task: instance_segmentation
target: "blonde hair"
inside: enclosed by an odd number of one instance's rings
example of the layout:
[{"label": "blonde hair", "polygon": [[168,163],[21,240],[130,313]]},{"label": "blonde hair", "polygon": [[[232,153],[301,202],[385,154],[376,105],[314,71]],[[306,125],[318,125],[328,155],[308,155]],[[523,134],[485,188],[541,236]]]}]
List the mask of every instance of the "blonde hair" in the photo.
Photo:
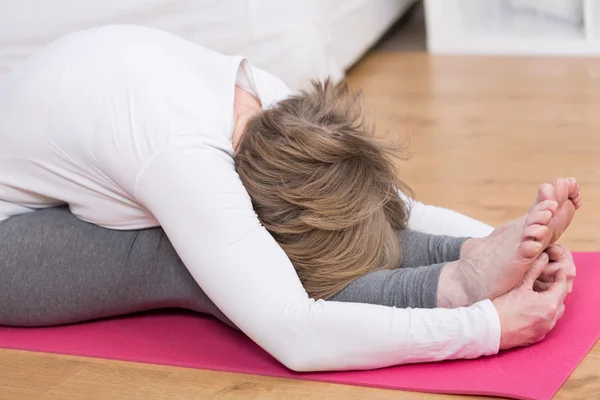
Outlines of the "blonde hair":
[{"label": "blonde hair", "polygon": [[300,279],[309,295],[315,299],[332,297],[360,276],[376,270],[398,268],[403,257],[397,230],[405,229],[408,211],[405,204],[398,196],[397,189],[407,189],[396,177],[393,165],[386,156],[394,147],[376,138],[363,121],[361,92],[349,92],[346,85],[335,86],[329,79],[324,82],[313,82],[311,89],[285,99],[272,108],[261,112],[248,123],[245,135],[239,146],[236,158],[237,171],[250,196],[259,219],[287,254],[296,269]]}]

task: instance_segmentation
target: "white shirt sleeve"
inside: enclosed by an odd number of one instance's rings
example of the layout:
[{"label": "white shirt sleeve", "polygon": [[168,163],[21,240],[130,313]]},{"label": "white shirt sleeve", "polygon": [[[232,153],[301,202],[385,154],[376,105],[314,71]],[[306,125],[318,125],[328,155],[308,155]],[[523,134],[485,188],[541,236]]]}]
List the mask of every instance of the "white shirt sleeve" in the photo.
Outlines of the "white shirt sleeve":
[{"label": "white shirt sleeve", "polygon": [[494,229],[494,227],[460,213],[445,208],[424,204],[416,200],[407,197],[403,192],[399,191],[399,196],[410,206],[410,214],[408,222],[408,228],[420,232],[437,235],[443,235],[459,237],[484,237],[489,235]]},{"label": "white shirt sleeve", "polygon": [[483,301],[467,308],[449,309],[398,309],[390,307],[313,300],[309,298],[287,256],[257,218],[248,195],[235,170],[230,151],[222,144],[206,145],[197,143],[195,138],[180,137],[157,152],[139,174],[135,188],[137,199],[150,210],[166,232],[174,247],[197,282],[218,307],[249,337],[288,368],[299,371],[369,369],[405,363],[477,357],[498,352],[500,336],[499,318],[491,301]]}]

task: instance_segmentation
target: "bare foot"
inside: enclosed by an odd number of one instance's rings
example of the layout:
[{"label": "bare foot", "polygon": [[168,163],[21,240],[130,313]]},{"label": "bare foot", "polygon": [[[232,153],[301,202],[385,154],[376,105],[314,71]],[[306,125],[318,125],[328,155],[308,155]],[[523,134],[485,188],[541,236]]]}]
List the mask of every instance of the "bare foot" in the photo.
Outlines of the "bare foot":
[{"label": "bare foot", "polygon": [[536,201],[532,208],[538,203],[547,200],[554,200],[558,202],[558,211],[548,226],[552,235],[550,243],[555,243],[567,229],[574,217],[576,210],[580,208],[582,204],[582,197],[579,184],[575,178],[557,178],[553,185],[549,184],[545,184],[540,187]]},{"label": "bare foot", "polygon": [[[528,211],[531,212],[536,205],[546,200],[555,200],[558,204],[558,210],[552,221],[548,225],[551,235],[550,243],[555,243],[566,230],[573,219],[575,212],[582,204],[582,197],[579,184],[575,178],[557,178],[553,184],[544,184],[540,186],[536,199]],[[514,225],[521,223],[519,218],[505,223],[496,228],[488,237],[475,239],[472,243],[468,243],[463,254],[461,251],[461,256],[466,256],[469,251],[489,238],[497,235],[509,229],[514,229]]]},{"label": "bare foot", "polygon": [[472,301],[478,301],[489,298],[493,299],[509,291],[519,283],[532,263],[544,250],[552,239],[548,226],[558,210],[558,204],[556,200],[544,200],[534,205],[528,214],[507,224],[504,230],[498,232],[482,241],[465,255],[460,261],[460,270],[464,277],[466,291]]}]

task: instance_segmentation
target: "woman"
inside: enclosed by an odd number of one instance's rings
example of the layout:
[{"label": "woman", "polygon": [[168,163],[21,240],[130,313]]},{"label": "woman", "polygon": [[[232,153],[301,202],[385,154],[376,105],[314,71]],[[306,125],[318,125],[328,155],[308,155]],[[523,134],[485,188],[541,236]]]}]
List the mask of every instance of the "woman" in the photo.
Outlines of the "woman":
[{"label": "woman", "polygon": [[194,280],[227,318],[259,345],[292,370],[322,370],[374,368],[409,362],[476,357],[534,341],[539,333],[553,328],[546,315],[527,319],[520,317],[526,307],[558,310],[566,292],[565,276],[561,275],[543,297],[519,286],[494,301],[482,300],[469,307],[454,309],[401,309],[373,305],[310,300],[287,256],[257,218],[250,198],[235,168],[234,154],[249,121],[290,95],[286,87],[276,78],[252,66],[243,58],[223,56],[162,32],[142,27],[112,26],[83,31],[63,37],[29,59],[0,82],[0,218],[8,225],[12,217],[36,210],[66,204],[78,219],[113,230],[133,230],[161,226]]}]

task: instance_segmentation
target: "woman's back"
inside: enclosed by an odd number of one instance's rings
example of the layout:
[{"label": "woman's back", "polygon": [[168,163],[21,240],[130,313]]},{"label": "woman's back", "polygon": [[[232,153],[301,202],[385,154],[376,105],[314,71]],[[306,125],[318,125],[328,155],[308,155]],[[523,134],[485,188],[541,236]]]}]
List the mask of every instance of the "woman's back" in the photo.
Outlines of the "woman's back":
[{"label": "woman's back", "polygon": [[[75,214],[83,219],[103,226],[120,229],[142,228],[157,225],[152,215],[137,203],[132,193],[136,180],[145,163],[163,146],[175,137],[189,136],[229,151],[233,120],[233,96],[236,77],[242,58],[224,56],[161,31],[137,26],[109,26],[74,33],[59,39],[42,50],[6,76],[0,85],[0,201],[24,206],[38,208],[68,203]],[[1,215],[3,210],[0,205],[0,221],[11,215]]]}]

